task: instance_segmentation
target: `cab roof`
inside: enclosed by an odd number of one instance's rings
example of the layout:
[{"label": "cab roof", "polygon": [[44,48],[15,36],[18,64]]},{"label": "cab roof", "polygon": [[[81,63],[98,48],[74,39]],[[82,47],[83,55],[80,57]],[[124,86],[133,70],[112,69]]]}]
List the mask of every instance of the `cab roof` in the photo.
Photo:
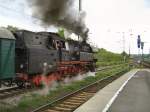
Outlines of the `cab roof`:
[{"label": "cab roof", "polygon": [[8,29],[0,27],[0,39],[8,39],[15,40],[15,38],[13,34],[12,35],[11,31],[8,30]]}]

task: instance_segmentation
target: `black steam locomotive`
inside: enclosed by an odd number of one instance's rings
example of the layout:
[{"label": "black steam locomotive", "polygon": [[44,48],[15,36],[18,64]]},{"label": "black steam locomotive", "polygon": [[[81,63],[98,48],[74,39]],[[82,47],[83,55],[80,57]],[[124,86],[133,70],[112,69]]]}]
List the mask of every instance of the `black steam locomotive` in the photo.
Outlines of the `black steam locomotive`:
[{"label": "black steam locomotive", "polygon": [[[68,40],[61,38],[58,34],[49,32],[34,32],[22,30],[14,32],[13,33],[5,29],[0,28],[0,59],[2,60],[6,60],[0,63],[0,80],[1,84],[10,85],[15,82],[18,86],[22,86],[26,83],[37,85],[37,86],[41,84],[43,80],[48,84],[54,80],[61,80],[67,75],[72,76],[75,74],[83,72],[90,71],[88,70],[94,71],[95,65],[95,60],[93,56],[93,52],[91,47],[89,44],[84,41],[80,42],[69,39]],[[8,69],[6,70],[3,69]]]}]

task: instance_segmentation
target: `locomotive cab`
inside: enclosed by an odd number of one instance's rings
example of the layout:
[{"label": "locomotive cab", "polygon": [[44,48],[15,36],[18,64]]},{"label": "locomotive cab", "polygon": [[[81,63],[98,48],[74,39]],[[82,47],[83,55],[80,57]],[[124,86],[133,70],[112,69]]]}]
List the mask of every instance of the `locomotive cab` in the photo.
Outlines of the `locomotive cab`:
[{"label": "locomotive cab", "polygon": [[61,38],[57,33],[45,32],[40,32],[40,34],[45,35],[49,36],[48,37],[48,41],[49,40],[47,44],[51,44],[50,45],[52,44],[54,49],[56,51],[57,57],[56,55],[57,61],[57,62],[64,61],[69,61],[69,53],[67,49],[66,50],[66,46],[65,39]]},{"label": "locomotive cab", "polygon": [[[35,74],[39,74],[43,73],[45,64],[46,65],[49,65],[49,67],[53,65],[58,61],[57,56],[57,52],[54,47],[54,46],[51,41],[51,39],[47,36],[40,33],[36,33],[28,31],[22,30],[24,31],[21,31],[15,32],[16,40],[16,69],[17,73]],[[49,42],[48,40],[49,38]]]}]

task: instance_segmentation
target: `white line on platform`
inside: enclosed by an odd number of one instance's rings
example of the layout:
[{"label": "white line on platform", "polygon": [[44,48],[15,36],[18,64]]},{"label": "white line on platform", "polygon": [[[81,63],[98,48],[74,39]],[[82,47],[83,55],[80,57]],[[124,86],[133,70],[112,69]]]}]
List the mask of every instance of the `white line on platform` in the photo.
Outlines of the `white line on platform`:
[{"label": "white line on platform", "polygon": [[105,107],[102,112],[107,112],[110,107],[115,100],[119,94],[123,89],[128,82],[138,71],[137,72],[130,76],[123,84],[119,89],[110,100]]}]

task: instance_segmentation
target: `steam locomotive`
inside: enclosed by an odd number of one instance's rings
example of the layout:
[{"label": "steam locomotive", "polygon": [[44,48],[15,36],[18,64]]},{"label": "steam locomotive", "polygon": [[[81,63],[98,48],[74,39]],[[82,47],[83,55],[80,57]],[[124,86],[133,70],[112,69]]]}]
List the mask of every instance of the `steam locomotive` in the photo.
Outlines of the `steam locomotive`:
[{"label": "steam locomotive", "polygon": [[80,42],[69,39],[67,40],[60,37],[57,33],[45,32],[34,32],[23,30],[16,31],[11,33],[8,29],[0,28],[0,80],[0,85],[3,85],[10,86],[15,83],[19,86],[21,87],[25,85],[26,83],[31,84],[38,86],[44,81],[45,83],[49,84],[53,81],[56,81],[63,80],[64,77],[69,76],[73,76],[78,73],[89,71],[94,71],[96,61],[93,56],[93,51],[90,45],[85,41]]}]

